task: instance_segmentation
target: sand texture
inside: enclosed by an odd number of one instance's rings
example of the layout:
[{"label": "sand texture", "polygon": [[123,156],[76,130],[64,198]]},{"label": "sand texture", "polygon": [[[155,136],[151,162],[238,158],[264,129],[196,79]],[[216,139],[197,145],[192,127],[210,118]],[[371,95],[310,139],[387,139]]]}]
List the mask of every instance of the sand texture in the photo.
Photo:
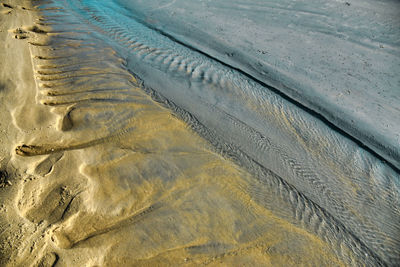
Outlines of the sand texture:
[{"label": "sand texture", "polygon": [[[392,138],[398,126],[393,126],[383,138],[366,139],[356,134],[372,121],[362,119],[359,113],[341,113],[340,105],[332,115],[345,114],[343,121],[358,116],[361,122],[351,130],[325,116],[287,96],[276,84],[262,81],[247,73],[247,69],[207,53],[214,48],[199,37],[197,41],[210,48],[204,51],[174,38],[174,27],[183,23],[171,18],[170,35],[157,28],[166,15],[160,11],[173,8],[176,1],[159,4],[157,24],[147,14],[154,2],[134,1],[62,0],[4,1],[0,5],[0,266],[347,266],[395,266],[400,263],[400,176],[398,158],[399,145]],[[399,102],[384,103],[385,97],[373,98],[391,112],[386,119],[399,119]],[[392,43],[392,52],[396,55],[398,47]],[[388,149],[376,149],[375,144],[381,144]]]},{"label": "sand texture", "polygon": [[247,1],[238,0],[224,1],[164,0],[166,1],[116,0],[122,5],[130,8],[130,14],[147,26],[156,29],[165,35],[170,36],[185,45],[198,50],[226,64],[243,72],[259,82],[273,87],[288,97],[327,120],[400,169],[400,42],[400,2],[389,0],[380,1],[370,0],[336,1],[294,1],[290,0],[276,1],[263,0]]}]

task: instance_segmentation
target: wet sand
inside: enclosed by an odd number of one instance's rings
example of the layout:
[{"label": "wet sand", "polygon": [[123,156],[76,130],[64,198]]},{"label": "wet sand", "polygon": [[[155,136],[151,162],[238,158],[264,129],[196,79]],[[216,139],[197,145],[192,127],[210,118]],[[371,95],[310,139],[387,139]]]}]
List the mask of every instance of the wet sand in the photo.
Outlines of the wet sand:
[{"label": "wet sand", "polygon": [[[276,173],[253,159],[266,154],[246,154],[226,141],[229,136],[214,132],[213,124],[180,104],[179,97],[154,85],[163,83],[168,89],[176,78],[158,75],[124,50],[102,36],[108,29],[92,23],[90,27],[82,23],[86,18],[73,13],[64,6],[41,1],[19,1],[2,4],[0,22],[1,49],[0,94],[0,167],[1,173],[0,206],[0,264],[8,266],[160,266],[167,265],[256,266],[325,265],[334,266],[367,264],[386,265],[377,252],[364,244],[370,237],[360,240],[346,224],[370,219],[355,210],[354,221],[345,214],[339,219],[326,210],[327,204],[318,198],[313,199]],[[374,166],[382,166],[389,178],[397,174],[384,164],[377,165],[369,153],[360,152]],[[144,58],[152,48],[143,44],[129,44]],[[383,191],[397,203],[397,188],[390,184]],[[393,227],[392,206],[383,206],[381,214],[389,214],[387,225]],[[286,155],[279,146],[271,145],[272,157]],[[377,226],[368,224],[365,228],[381,233]],[[344,184],[349,183],[337,169],[336,174]],[[356,190],[358,181],[350,185],[349,192]],[[102,22],[103,18],[92,15],[93,19]],[[351,148],[354,144],[348,141],[342,141]]]}]

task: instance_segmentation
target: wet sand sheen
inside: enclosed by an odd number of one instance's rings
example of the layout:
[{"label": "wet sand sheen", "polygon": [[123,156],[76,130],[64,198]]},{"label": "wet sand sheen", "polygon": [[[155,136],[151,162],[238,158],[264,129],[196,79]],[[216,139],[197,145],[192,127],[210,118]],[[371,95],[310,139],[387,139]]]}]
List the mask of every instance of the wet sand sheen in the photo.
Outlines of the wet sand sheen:
[{"label": "wet sand sheen", "polygon": [[272,181],[263,174],[268,173],[274,177],[270,190],[279,187],[278,194],[289,202],[289,207],[295,207],[296,220],[304,220],[305,228],[324,237],[326,231],[333,233],[327,239],[338,247],[349,246],[359,258],[364,258],[367,265],[377,264],[382,260],[387,263],[396,265],[399,260],[400,241],[398,237],[400,217],[396,202],[400,204],[399,171],[370,151],[327,121],[320,118],[294,101],[277,92],[277,88],[272,88],[253,81],[240,70],[233,69],[208,54],[206,50],[198,50],[185,43],[182,38],[178,41],[159,29],[155,30],[139,20],[133,19],[137,13],[134,7],[128,11],[112,2],[99,5],[98,1],[82,1],[64,5],[77,17],[91,25],[93,29],[107,36],[106,41],[127,57],[128,68],[143,78],[146,85],[153,88],[172,103],[169,107],[193,125],[197,132],[213,144],[219,152],[233,159],[263,181]]}]

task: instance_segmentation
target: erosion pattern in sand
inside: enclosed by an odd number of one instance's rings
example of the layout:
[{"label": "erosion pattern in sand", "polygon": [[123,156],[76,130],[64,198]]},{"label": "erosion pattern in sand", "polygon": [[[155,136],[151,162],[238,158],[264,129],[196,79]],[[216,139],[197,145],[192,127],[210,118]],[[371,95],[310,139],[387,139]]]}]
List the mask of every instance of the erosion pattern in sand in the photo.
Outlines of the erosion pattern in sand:
[{"label": "erosion pattern in sand", "polygon": [[[9,14],[20,20],[27,14],[37,18],[35,23],[12,27],[4,37],[23,44],[17,48],[29,47],[31,73],[24,76],[26,85],[15,108],[11,110],[11,122],[19,132],[9,144],[13,149],[7,173],[15,175],[10,195],[15,195],[2,222],[2,239],[12,240],[6,229],[15,230],[12,224],[20,218],[20,236],[4,248],[3,255],[9,265],[35,264],[65,266],[78,265],[165,264],[288,265],[303,264],[326,265],[394,265],[399,262],[399,172],[393,164],[388,164],[372,151],[363,149],[355,139],[340,133],[337,129],[286,97],[204,54],[189,48],[143,25],[131,17],[131,13],[110,1],[39,1],[29,10],[8,4],[15,14]],[[16,210],[15,218],[8,214]]]},{"label": "erosion pattern in sand", "polygon": [[285,95],[315,112],[380,155],[388,161],[400,168],[400,89],[400,46],[399,42],[400,30],[400,2],[389,0],[378,1],[372,0],[330,1],[312,0],[302,1],[284,0],[280,1],[270,0],[245,1],[241,0],[222,1],[166,0],[115,0],[120,4],[129,8],[129,14],[143,23],[176,40],[243,72],[262,83],[272,86]]}]

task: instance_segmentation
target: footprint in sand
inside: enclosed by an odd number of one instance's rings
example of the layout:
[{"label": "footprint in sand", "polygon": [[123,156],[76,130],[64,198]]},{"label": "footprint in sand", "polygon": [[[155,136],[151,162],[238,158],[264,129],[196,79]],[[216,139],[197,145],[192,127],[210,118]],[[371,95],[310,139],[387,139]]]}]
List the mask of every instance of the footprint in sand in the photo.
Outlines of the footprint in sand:
[{"label": "footprint in sand", "polygon": [[15,35],[14,36],[15,39],[25,39],[29,38],[29,36],[28,32],[20,28],[18,28],[12,31]]},{"label": "footprint in sand", "polygon": [[5,9],[1,11],[3,12],[1,13],[8,14],[6,15],[11,14],[12,10],[13,12],[13,7],[11,5],[4,3],[1,4],[1,6]]}]

